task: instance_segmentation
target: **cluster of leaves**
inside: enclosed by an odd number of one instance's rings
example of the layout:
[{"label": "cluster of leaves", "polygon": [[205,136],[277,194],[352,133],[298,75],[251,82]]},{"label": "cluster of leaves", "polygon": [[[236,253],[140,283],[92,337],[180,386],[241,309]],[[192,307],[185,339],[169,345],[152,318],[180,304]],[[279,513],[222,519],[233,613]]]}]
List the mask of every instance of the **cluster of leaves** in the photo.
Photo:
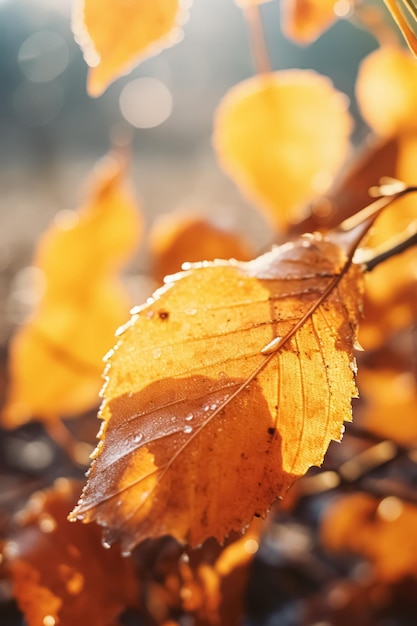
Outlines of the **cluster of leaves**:
[{"label": "cluster of leaves", "polygon": [[[282,1],[283,32],[303,45],[315,39],[344,12],[362,18],[380,40],[380,48],[363,60],[357,78],[357,103],[373,134],[357,154],[349,141],[353,125],[346,98],[324,77],[310,70],[271,71],[261,36],[260,1],[239,0],[249,24],[258,74],[229,90],[219,105],[214,118],[213,144],[220,164],[246,197],[268,218],[277,247],[255,258],[251,245],[234,232],[224,232],[198,216],[170,215],[153,225],[149,240],[153,277],[166,283],[142,306],[135,307],[127,324],[129,302],[119,275],[122,265],[139,244],[142,227],[140,213],[125,180],[126,160],[119,154],[109,155],[96,170],[89,202],[78,211],[61,213],[39,243],[33,264],[37,269],[37,303],[29,320],[11,337],[7,394],[1,417],[3,427],[12,430],[35,420],[65,449],[74,464],[70,471],[35,495],[12,518],[2,517],[2,578],[30,626],[144,624],[234,625],[247,613],[255,623],[304,624],[377,624],[389,616],[404,624],[416,612],[417,566],[413,528],[417,520],[416,425],[417,387],[412,344],[417,316],[415,239],[416,205],[406,186],[415,183],[417,62],[399,43],[374,6],[371,17],[365,8],[333,1]],[[95,96],[137,61],[174,42],[187,10],[178,0],[81,1],[74,8],[74,32],[90,66],[88,89]],[[101,360],[107,352],[100,418],[102,422],[86,485],[73,478],[89,444],[80,437],[85,413],[94,408],[101,384]],[[367,351],[358,355],[360,400],[342,447],[331,446],[321,471],[308,469],[322,464],[331,440],[340,441],[345,422],[351,422],[351,398],[357,396],[354,352],[361,342]],[[379,198],[367,208],[369,187],[384,175],[403,180],[378,187]],[[403,13],[399,21],[414,47]],[[283,498],[265,524],[267,513],[278,498]],[[125,34],[121,40],[114,37],[115,28]]]}]

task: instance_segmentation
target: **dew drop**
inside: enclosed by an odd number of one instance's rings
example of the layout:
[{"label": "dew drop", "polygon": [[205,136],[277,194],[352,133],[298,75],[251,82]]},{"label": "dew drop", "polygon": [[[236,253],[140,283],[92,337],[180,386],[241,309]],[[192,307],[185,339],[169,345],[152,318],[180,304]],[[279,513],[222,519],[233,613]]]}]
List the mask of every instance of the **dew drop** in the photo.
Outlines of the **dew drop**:
[{"label": "dew drop", "polygon": [[183,432],[187,434],[191,433],[193,430],[193,428],[189,425],[188,425],[184,427]]},{"label": "dew drop", "polygon": [[143,436],[141,433],[135,436],[133,441],[135,442],[133,443],[138,443],[142,440]]},{"label": "dew drop", "polygon": [[360,343],[357,339],[356,339],[353,346],[356,351],[362,351],[363,353],[364,349],[363,347]]},{"label": "dew drop", "polygon": [[175,422],[176,420],[176,416],[172,416],[171,419],[172,422]]},{"label": "dew drop", "polygon": [[217,409],[217,404],[213,403],[210,407],[210,409],[214,411],[215,410]]},{"label": "dew drop", "polygon": [[207,412],[208,410],[209,412],[210,407],[209,405],[205,405],[203,408],[203,410]]},{"label": "dew drop", "polygon": [[102,541],[102,546],[107,550],[111,548],[111,544],[110,544],[107,542],[106,541]]},{"label": "dew drop", "polygon": [[184,420],[189,421],[193,420],[193,414],[191,413],[189,414],[184,418],[186,419]]},{"label": "dew drop", "polygon": [[125,549],[121,551],[121,556],[125,558],[130,557],[131,555],[131,550]]}]

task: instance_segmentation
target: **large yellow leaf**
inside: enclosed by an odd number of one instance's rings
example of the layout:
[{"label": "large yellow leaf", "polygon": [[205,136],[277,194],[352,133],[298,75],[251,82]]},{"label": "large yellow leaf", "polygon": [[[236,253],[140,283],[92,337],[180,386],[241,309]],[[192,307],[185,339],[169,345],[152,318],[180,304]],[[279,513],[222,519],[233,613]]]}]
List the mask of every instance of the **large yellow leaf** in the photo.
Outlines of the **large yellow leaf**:
[{"label": "large yellow leaf", "polygon": [[247,197],[261,207],[277,226],[284,228],[290,223],[301,218],[306,201],[324,192],[330,187],[334,176],[347,156],[352,121],[347,109],[346,97],[334,89],[328,79],[312,71],[288,70],[253,77],[235,86],[225,95],[216,112],[214,127],[214,144],[220,164]]},{"label": "large yellow leaf", "polygon": [[107,379],[100,416],[103,422],[87,485],[70,519],[98,522],[105,527],[105,542],[120,541],[127,552],[144,538],[168,534],[196,546],[211,535],[222,541],[231,530],[242,530],[255,514],[265,515],[274,499],[284,495],[290,484],[311,466],[320,464],[331,440],[341,438],[344,420],[351,420],[350,398],[355,395],[353,344],[361,296],[362,269],[351,263],[354,250],[371,222],[367,219],[365,231],[362,222],[347,230],[334,230],[325,235],[306,235],[249,262],[219,261],[191,265],[189,269],[170,278],[146,305],[136,308],[130,321],[119,332],[120,340],[108,357]]},{"label": "large yellow leaf", "polygon": [[159,52],[163,48],[177,42],[180,24],[185,18],[185,9],[181,7],[184,3],[179,0],[77,0],[73,15],[73,29],[75,37],[83,51],[85,59],[90,67],[88,82],[88,90],[91,96],[99,96],[111,81],[127,73],[140,61]]},{"label": "large yellow leaf", "polygon": [[3,426],[14,427],[33,418],[49,420],[68,415],[77,414],[94,406],[100,386],[103,354],[111,347],[115,329],[125,318],[130,306],[128,297],[117,276],[121,266],[136,246],[139,238],[139,216],[133,199],[123,180],[125,168],[123,163],[112,157],[105,160],[95,174],[94,186],[89,203],[78,211],[60,214],[38,243],[34,264],[44,275],[46,287],[37,307],[29,321],[17,331],[10,344],[10,391],[2,417]]}]

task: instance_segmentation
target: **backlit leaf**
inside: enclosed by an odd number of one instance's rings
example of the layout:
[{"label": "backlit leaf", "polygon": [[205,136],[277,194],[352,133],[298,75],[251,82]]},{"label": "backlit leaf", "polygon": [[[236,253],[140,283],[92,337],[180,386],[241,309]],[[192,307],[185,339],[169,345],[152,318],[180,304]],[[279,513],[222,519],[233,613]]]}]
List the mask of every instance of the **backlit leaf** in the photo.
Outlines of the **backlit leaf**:
[{"label": "backlit leaf", "polygon": [[95,405],[101,381],[102,357],[112,344],[115,329],[125,319],[130,306],[129,299],[117,276],[121,266],[136,246],[139,236],[139,216],[131,194],[123,182],[125,165],[113,157],[102,162],[96,173],[89,202],[77,212],[62,212],[40,240],[35,254],[34,265],[44,275],[45,289],[30,320],[17,331],[10,344],[10,388],[7,402],[2,418],[3,426],[14,427],[34,417],[47,420],[84,411]]},{"label": "backlit leaf", "polygon": [[[281,23],[283,33],[289,38],[300,44],[306,44],[310,43],[316,39],[339,18],[335,11],[335,6],[338,0],[282,0],[281,5],[282,16]],[[346,3],[346,13],[349,13],[350,3]]]},{"label": "backlit leaf", "polygon": [[264,516],[273,501],[284,494],[291,483],[311,466],[320,464],[331,439],[340,439],[344,420],[351,420],[350,398],[356,394],[352,348],[361,297],[361,269],[349,263],[354,249],[365,232],[362,222],[348,233],[336,230],[323,237],[318,234],[304,236],[247,263],[232,261],[204,262],[174,276],[145,305],[134,310],[130,322],[120,329],[120,340],[108,357],[107,380],[101,412],[102,424],[99,443],[84,492],[70,519],[97,521],[106,528],[105,539],[108,544],[120,539],[126,552],[145,538],[168,534],[196,546],[212,535],[222,541],[231,530],[241,531],[257,513]]},{"label": "backlit leaf", "polygon": [[347,109],[346,97],[336,90],[328,79],[311,71],[288,70],[253,77],[235,86],[225,95],[218,108],[215,118],[213,141],[220,164],[238,186],[241,192],[262,209],[277,227],[283,228],[302,217],[306,201],[326,191],[330,186],[336,173],[346,157],[350,146],[349,136],[353,123]]},{"label": "backlit leaf", "polygon": [[74,626],[82,617],[82,623],[91,626],[118,626],[117,615],[127,607],[135,604],[138,591],[133,562],[121,557],[119,552],[105,550],[100,541],[100,530],[96,527],[83,528],[69,523],[65,518],[75,501],[79,488],[79,482],[59,479],[51,489],[34,494],[23,511],[19,513],[18,519],[20,526],[13,540],[6,547],[4,553],[13,582],[13,592],[29,626],[46,626],[54,624],[61,626]]},{"label": "backlit leaf", "polygon": [[362,115],[371,128],[378,134],[382,136],[391,136],[404,131],[417,130],[417,119],[415,113],[417,105],[417,60],[410,55],[407,51],[399,47],[389,46],[383,46],[365,57],[360,66],[356,86],[356,95]]},{"label": "backlit leaf", "polygon": [[90,95],[97,96],[101,94],[110,82],[127,73],[142,60],[158,53],[162,48],[175,44],[179,39],[179,28],[186,15],[181,0],[128,0],[76,0],[73,16],[73,29],[75,37],[82,49],[86,61],[90,67],[88,79],[88,90]]}]

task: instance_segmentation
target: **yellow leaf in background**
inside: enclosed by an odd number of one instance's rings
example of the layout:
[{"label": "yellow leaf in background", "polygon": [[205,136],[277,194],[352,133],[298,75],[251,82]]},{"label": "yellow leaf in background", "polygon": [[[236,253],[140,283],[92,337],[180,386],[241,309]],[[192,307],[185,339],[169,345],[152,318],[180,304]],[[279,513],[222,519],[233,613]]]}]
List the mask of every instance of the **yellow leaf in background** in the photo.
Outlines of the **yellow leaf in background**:
[{"label": "yellow leaf in background", "polygon": [[33,265],[44,275],[45,289],[30,320],[17,331],[10,344],[10,391],[2,419],[3,426],[14,427],[33,418],[49,420],[87,410],[96,404],[101,382],[102,358],[113,343],[114,331],[126,319],[130,306],[128,297],[116,275],[139,241],[140,223],[136,206],[124,182],[125,164],[113,157],[107,157],[95,172],[94,185],[89,202],[77,212],[62,211],[39,242]]},{"label": "yellow leaf in background", "polygon": [[87,87],[90,95],[99,96],[109,84],[120,76],[127,73],[138,63],[148,57],[157,54],[160,50],[177,42],[180,38],[180,27],[186,18],[185,3],[181,0],[77,0],[73,14],[73,30],[75,38],[82,50],[86,61],[90,67]]},{"label": "yellow leaf in background", "polygon": [[[394,176],[410,185],[416,185],[417,139],[417,60],[406,50],[392,46],[384,46],[367,56],[362,62],[358,75],[356,87],[357,98],[362,116],[375,133],[382,137],[395,137],[398,148]],[[410,250],[400,256],[390,259],[371,272],[367,279],[367,294],[365,304],[365,321],[361,329],[360,340],[366,349],[378,347],[385,342],[388,334],[405,327],[415,319],[416,311],[416,259],[414,250]],[[417,199],[411,196],[402,199],[394,206],[388,207],[381,216],[374,228],[369,242],[373,247],[387,243],[392,237],[408,227],[417,219]]]},{"label": "yellow leaf in background", "polygon": [[417,27],[416,12],[417,6],[415,0],[384,0],[393,17],[401,30],[408,45],[415,55],[417,55],[417,40],[416,33]]},{"label": "yellow leaf in background", "polygon": [[368,125],[380,136],[391,136],[404,131],[417,130],[417,60],[409,54],[407,50],[392,46],[384,46],[369,54],[362,62],[359,69],[356,85],[356,96],[361,113]]},{"label": "yellow leaf in background", "polygon": [[[281,0],[281,27],[285,36],[299,44],[307,44],[314,41],[340,17],[336,14],[335,7],[337,0]],[[348,12],[351,5],[348,1],[346,4],[346,12]]]},{"label": "yellow leaf in background", "polygon": [[305,203],[329,188],[337,171],[345,160],[350,148],[349,136],[352,128],[352,119],[347,110],[347,98],[333,87],[330,80],[312,71],[286,70],[251,78],[233,87],[225,96],[218,107],[215,117],[213,141],[220,164],[238,186],[241,192],[262,209],[277,227],[284,229],[292,222],[302,218]]}]

